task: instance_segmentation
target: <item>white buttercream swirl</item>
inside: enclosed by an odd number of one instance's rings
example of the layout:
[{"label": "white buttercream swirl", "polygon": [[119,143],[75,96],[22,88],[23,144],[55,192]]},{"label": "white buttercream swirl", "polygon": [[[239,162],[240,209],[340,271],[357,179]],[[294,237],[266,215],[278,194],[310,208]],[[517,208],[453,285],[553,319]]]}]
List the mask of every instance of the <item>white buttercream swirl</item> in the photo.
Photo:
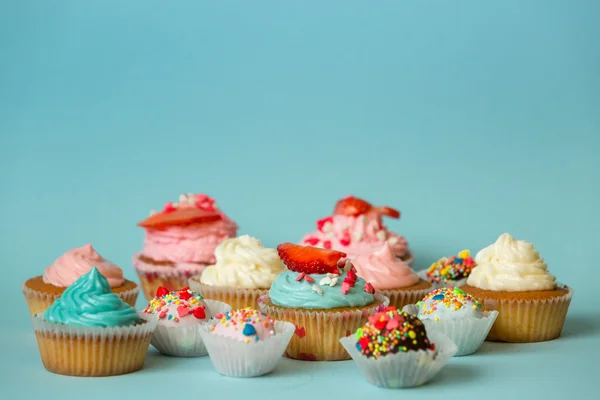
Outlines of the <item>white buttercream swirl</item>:
[{"label": "white buttercream swirl", "polygon": [[271,248],[265,248],[259,239],[244,235],[239,237],[225,240],[215,249],[216,264],[205,268],[201,276],[201,283],[212,286],[255,289],[268,289],[277,276],[284,271],[284,266],[276,250]]},{"label": "white buttercream swirl", "polygon": [[495,243],[479,251],[475,258],[477,265],[467,280],[467,284],[485,290],[518,292],[520,291],[551,290],[556,288],[556,278],[550,274],[544,261],[534,249],[534,244],[521,240],[517,240],[507,233],[503,233]]}]

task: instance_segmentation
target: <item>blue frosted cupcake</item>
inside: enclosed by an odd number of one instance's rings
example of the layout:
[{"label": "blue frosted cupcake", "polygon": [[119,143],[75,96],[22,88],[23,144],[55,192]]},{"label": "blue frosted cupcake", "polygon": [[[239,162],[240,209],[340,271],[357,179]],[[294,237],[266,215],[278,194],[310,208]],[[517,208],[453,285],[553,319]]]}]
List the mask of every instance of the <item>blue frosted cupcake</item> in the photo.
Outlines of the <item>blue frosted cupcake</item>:
[{"label": "blue frosted cupcake", "polygon": [[44,313],[33,316],[33,325],[42,361],[46,369],[55,373],[74,376],[108,376],[130,373],[141,369],[149,346],[151,335],[156,327],[156,321],[148,321],[141,318],[133,307],[124,302],[112,292],[106,278],[94,267],[65,290],[61,297],[56,300]]}]

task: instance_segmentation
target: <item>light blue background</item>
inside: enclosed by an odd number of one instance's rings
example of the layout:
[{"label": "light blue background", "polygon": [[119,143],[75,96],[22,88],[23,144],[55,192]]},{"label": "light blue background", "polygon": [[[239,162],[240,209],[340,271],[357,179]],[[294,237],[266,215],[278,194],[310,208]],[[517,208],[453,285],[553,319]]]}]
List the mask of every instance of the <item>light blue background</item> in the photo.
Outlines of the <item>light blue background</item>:
[{"label": "light blue background", "polygon": [[406,398],[429,395],[474,398],[560,398],[596,387],[600,322],[596,284],[600,219],[598,215],[600,130],[600,1],[287,1],[0,1],[0,183],[3,320],[0,330],[0,382],[4,397],[87,398],[185,395],[260,398],[272,389],[274,398],[291,399],[389,395],[365,383],[352,363],[307,363],[283,360],[277,374],[261,379],[233,381],[215,373],[208,358],[184,360],[161,357],[152,351],[143,371],[128,376],[104,379],[76,379],[49,374],[42,367],[19,286],[68,249],[91,241],[100,253],[123,267],[129,279],[135,276],[129,259],[142,245],[142,231],[134,225],[151,210],[187,191],[209,193],[242,229],[270,245],[297,240],[314,226],[315,219],[329,214],[336,199],[354,193],[378,204],[395,206],[404,213],[400,221],[389,221],[390,228],[408,237],[420,269],[441,256],[467,248],[477,251],[505,231],[534,243],[558,279],[573,286],[576,292],[561,340],[531,345],[485,344],[479,355],[453,360],[437,380],[420,389],[391,393]]}]

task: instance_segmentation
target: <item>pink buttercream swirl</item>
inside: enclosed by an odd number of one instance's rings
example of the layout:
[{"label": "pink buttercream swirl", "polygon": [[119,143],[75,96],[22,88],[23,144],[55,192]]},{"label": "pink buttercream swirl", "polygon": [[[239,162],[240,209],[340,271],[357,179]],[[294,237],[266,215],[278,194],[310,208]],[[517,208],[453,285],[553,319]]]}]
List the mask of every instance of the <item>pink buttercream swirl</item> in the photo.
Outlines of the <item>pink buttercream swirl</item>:
[{"label": "pink buttercream swirl", "polygon": [[215,249],[224,239],[236,237],[238,227],[233,221],[223,216],[222,220],[211,223],[204,223],[170,227],[163,230],[147,229],[142,254],[147,257],[157,261],[169,261],[175,263],[189,263],[212,264],[216,261],[214,254]]},{"label": "pink buttercream swirl", "polygon": [[385,243],[381,248],[367,255],[353,256],[348,254],[348,258],[352,261],[356,268],[359,276],[372,284],[377,289],[393,289],[410,287],[418,283],[420,280],[419,276],[404,262],[395,256],[389,244]]},{"label": "pink buttercream swirl", "polygon": [[94,249],[90,243],[83,246],[67,251],[52,264],[45,269],[43,276],[43,282],[59,287],[67,287],[74,283],[78,278],[86,274],[95,266],[106,279],[111,287],[120,287],[125,281],[122,270],[116,265],[100,256]]},{"label": "pink buttercream swirl", "polygon": [[408,249],[408,245],[405,238],[389,231],[383,224],[381,216],[374,214],[364,214],[357,216],[335,215],[317,221],[317,231],[309,233],[302,239],[301,243],[305,245],[335,249],[341,251],[358,256],[364,256],[370,254],[374,249],[379,249],[386,243],[389,245],[393,253],[398,257],[404,257]]}]

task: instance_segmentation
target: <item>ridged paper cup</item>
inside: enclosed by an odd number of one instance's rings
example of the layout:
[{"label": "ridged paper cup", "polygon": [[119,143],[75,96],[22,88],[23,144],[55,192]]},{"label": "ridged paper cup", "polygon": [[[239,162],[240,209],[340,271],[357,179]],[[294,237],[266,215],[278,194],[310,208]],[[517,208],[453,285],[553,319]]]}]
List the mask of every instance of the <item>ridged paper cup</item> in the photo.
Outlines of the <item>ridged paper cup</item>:
[{"label": "ridged paper cup", "polygon": [[199,331],[214,367],[220,374],[231,377],[254,377],[267,374],[274,370],[291,338],[294,333],[295,328],[293,324],[281,321],[275,321],[274,326],[276,334],[263,341],[246,343],[230,338],[211,333],[210,329],[212,324],[204,324]]},{"label": "ridged paper cup", "polygon": [[370,306],[343,309],[339,311],[333,310],[286,308],[271,304],[268,293],[258,299],[259,305],[262,311],[276,320],[291,322],[295,327],[295,332],[284,354],[288,358],[310,361],[334,361],[351,359],[340,343],[338,339],[352,334],[367,322],[369,316],[373,315],[388,306],[389,302],[388,298],[380,294],[375,294],[375,302]]},{"label": "ridged paper cup", "polygon": [[[62,295],[59,293],[47,293],[29,288],[24,284],[22,287],[22,291],[25,297],[31,315],[42,313],[53,304],[55,300]],[[121,298],[125,302],[134,307],[140,290],[139,286],[136,286],[130,290],[114,293]]]},{"label": "ridged paper cup", "polygon": [[[152,335],[150,343],[161,353],[166,355],[178,357],[197,357],[206,356],[208,353],[202,339],[200,333],[201,327],[210,321],[189,326],[166,326],[159,323]],[[212,315],[230,311],[232,307],[222,302],[211,300],[205,300],[206,304]],[[146,313],[146,317],[150,317]],[[143,311],[139,313],[142,315]]]},{"label": "ridged paper cup", "polygon": [[268,289],[257,289],[235,288],[212,286],[200,283],[200,279],[199,275],[194,277],[190,278],[188,282],[190,289],[201,294],[204,299],[210,299],[220,301],[231,305],[233,310],[241,309],[249,307],[255,309],[259,306],[257,301],[259,297],[268,293]]},{"label": "ridged paper cup", "polygon": [[[425,327],[427,334],[434,332],[440,332],[446,336],[456,345],[457,349],[455,356],[463,356],[471,354],[477,351],[486,338],[498,315],[498,311],[483,311],[483,318],[461,318],[437,321],[426,319],[421,320]],[[419,309],[415,304],[404,306],[403,310],[417,317]]]},{"label": "ridged paper cup", "polygon": [[448,280],[442,283],[436,283],[429,281],[429,279],[426,274],[427,273],[427,269],[419,271],[418,270],[417,274],[420,278],[427,281],[431,283],[432,287],[430,291],[444,287],[458,287],[462,285],[466,284],[468,278],[464,278],[459,280]]},{"label": "ridged paper cup", "polygon": [[499,314],[486,339],[490,341],[498,341],[520,343],[542,342],[558,338],[561,334],[573,293],[573,289],[559,283],[560,288],[567,289],[568,293],[564,296],[541,300],[523,300],[501,299],[503,300],[480,298],[478,299],[485,310],[497,310]]},{"label": "ridged paper cup", "polygon": [[429,293],[433,290],[431,287],[424,289],[411,290],[401,289],[379,289],[376,291],[389,299],[389,305],[395,307],[400,310],[406,305],[415,303],[421,300]]},{"label": "ridged paper cup", "polygon": [[438,332],[428,333],[428,338],[435,346],[435,350],[423,350],[403,352],[382,356],[377,359],[363,356],[356,348],[356,340],[354,336],[346,337],[339,340],[343,346],[357,365],[360,371],[369,383],[379,387],[388,388],[409,388],[423,385],[435,377],[440,370],[444,367],[452,356],[456,353],[457,349],[454,343],[444,335]]},{"label": "ridged paper cup", "polygon": [[32,322],[38,345],[43,365],[49,371],[62,375],[92,377],[121,375],[137,371],[142,368],[148,349],[151,336],[157,325],[157,320],[143,320],[140,324],[124,327],[86,327],[55,323],[47,321],[39,314],[32,316]]}]

